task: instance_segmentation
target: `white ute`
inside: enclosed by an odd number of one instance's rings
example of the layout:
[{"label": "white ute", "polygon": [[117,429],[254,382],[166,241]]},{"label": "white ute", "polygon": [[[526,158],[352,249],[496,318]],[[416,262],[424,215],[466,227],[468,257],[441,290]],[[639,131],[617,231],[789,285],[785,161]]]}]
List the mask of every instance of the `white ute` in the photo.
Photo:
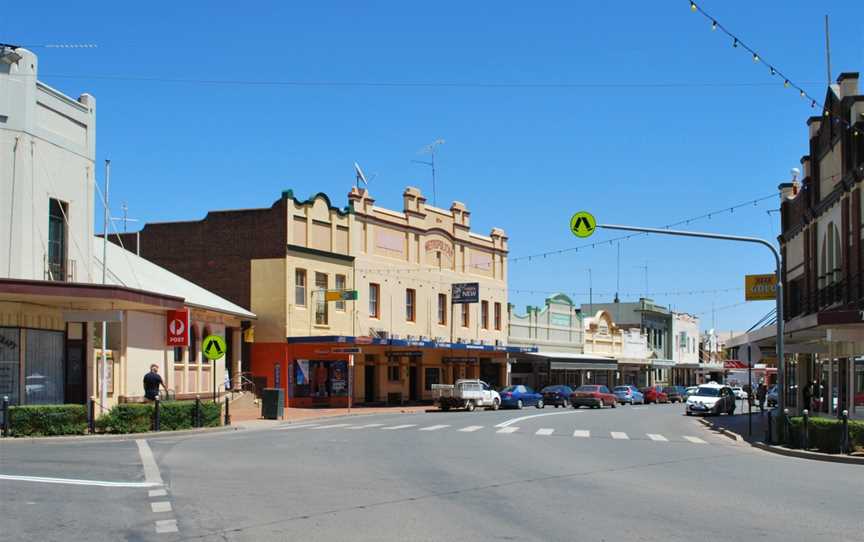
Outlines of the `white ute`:
[{"label": "white ute", "polygon": [[500,395],[493,388],[483,381],[474,379],[456,380],[455,385],[443,384],[432,384],[434,402],[441,410],[446,411],[452,408],[464,408],[469,411],[473,411],[477,407],[484,407],[497,411],[501,403]]}]

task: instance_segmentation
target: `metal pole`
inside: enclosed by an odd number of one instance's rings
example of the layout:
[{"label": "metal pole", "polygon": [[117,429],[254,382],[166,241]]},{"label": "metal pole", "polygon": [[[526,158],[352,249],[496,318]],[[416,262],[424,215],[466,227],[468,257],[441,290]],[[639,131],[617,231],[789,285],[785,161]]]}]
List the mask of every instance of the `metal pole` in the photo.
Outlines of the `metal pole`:
[{"label": "metal pole", "polygon": [[2,400],[2,409],[3,417],[2,430],[2,434],[4,437],[8,437],[10,432],[9,407],[9,400],[8,396],[4,396]]},{"label": "metal pole", "polygon": [[785,383],[784,338],[783,289],[781,277],[782,265],[780,254],[774,245],[768,241],[759,238],[677,230],[654,228],[648,228],[618,225],[597,224],[598,228],[656,234],[733,241],[757,244],[767,247],[775,258],[776,290],[776,312],[777,316],[776,335],[776,343],[778,371],[778,387],[780,391],[778,398],[778,412],[785,412],[785,398],[786,390]]},{"label": "metal pole", "polygon": [[826,13],[825,18],[825,29],[826,51],[827,73],[827,84],[830,86],[832,82],[831,65],[830,43],[829,24],[829,17]]},{"label": "metal pole", "polygon": [[226,393],[225,400],[225,406],[224,425],[226,426],[230,426],[231,424],[230,409],[230,403],[228,395]]},{"label": "metal pole", "polygon": [[748,343],[748,387],[749,385],[748,393],[748,436],[752,437],[753,430],[752,425],[752,396],[751,398],[752,390],[752,354],[751,347]]},{"label": "metal pole", "polygon": [[154,420],[153,427],[154,431],[159,432],[161,428],[160,409],[160,399],[158,395],[155,399],[154,408]]},{"label": "metal pole", "polygon": [[590,312],[589,316],[593,316],[593,290],[592,269],[588,267],[589,283],[589,312]]},{"label": "metal pole", "polygon": [[[102,274],[102,285],[107,284],[107,247],[109,231],[109,200],[110,178],[110,160],[105,160],[105,183],[104,206],[103,241]],[[100,378],[100,412],[104,413],[107,402],[107,321],[102,321],[101,359]]]}]

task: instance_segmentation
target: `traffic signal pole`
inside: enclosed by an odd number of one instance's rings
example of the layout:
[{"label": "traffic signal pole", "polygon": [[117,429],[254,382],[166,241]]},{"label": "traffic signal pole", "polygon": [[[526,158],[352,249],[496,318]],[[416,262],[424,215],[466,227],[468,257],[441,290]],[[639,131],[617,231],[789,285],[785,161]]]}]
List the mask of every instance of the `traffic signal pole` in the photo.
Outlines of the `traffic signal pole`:
[{"label": "traffic signal pole", "polygon": [[653,234],[721,240],[762,245],[768,248],[774,256],[775,262],[776,286],[776,312],[777,316],[776,333],[776,345],[779,395],[778,393],[778,409],[780,414],[785,416],[785,395],[786,391],[785,380],[784,347],[784,323],[781,273],[782,265],[781,257],[778,251],[772,243],[760,238],[678,230],[606,224],[597,224],[597,228]]}]

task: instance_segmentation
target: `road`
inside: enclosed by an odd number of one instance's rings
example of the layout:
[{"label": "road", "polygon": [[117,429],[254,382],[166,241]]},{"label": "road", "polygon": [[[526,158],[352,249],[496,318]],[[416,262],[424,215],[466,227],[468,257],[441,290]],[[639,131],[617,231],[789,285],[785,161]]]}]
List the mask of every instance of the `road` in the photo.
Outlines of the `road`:
[{"label": "road", "polygon": [[[147,442],[164,487],[104,487],[46,483],[14,479],[2,479],[2,540],[302,540],[306,541],[611,540],[757,540],[860,541],[864,535],[862,470],[858,467],[775,456],[711,433],[694,419],[683,416],[681,405],[652,405],[601,410],[541,409],[362,416],[227,433],[149,438]],[[152,482],[155,473],[146,476],[137,442],[86,442],[0,442],[0,474],[70,478],[140,484]]]}]

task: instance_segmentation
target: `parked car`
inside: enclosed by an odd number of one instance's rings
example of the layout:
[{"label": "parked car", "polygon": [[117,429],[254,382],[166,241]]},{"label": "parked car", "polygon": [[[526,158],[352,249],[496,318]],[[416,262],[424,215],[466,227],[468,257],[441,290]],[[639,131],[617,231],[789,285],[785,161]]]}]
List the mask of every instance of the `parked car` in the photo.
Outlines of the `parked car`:
[{"label": "parked car", "polygon": [[663,391],[663,386],[654,386],[652,387],[647,387],[640,390],[644,396],[646,404],[655,403],[668,403],[669,401],[668,397]]},{"label": "parked car", "polygon": [[685,396],[685,400],[691,396],[691,395],[695,394],[698,389],[698,386],[694,386],[686,388]]},{"label": "parked car", "polygon": [[730,387],[718,384],[705,384],[699,386],[696,393],[690,396],[686,401],[685,410],[685,415],[702,414],[706,415],[710,414],[717,415],[723,413],[730,415],[734,414],[736,403],[734,392]]},{"label": "parked car", "polygon": [[854,395],[854,406],[864,406],[864,391],[860,392],[859,392]]},{"label": "parked car", "polygon": [[618,403],[616,396],[611,393],[606,385],[583,385],[576,389],[571,396],[571,402],[574,408],[578,408],[581,406],[589,406],[593,408],[601,408],[604,406],[610,406],[615,409]]},{"label": "parked car", "polygon": [[666,386],[662,391],[666,394],[670,403],[684,402],[685,398],[686,389],[682,386]]},{"label": "parked car", "polygon": [[477,407],[486,407],[496,411],[502,403],[500,395],[491,386],[480,380],[462,379],[456,381],[455,385],[439,384],[432,384],[434,402],[440,409],[446,411],[452,408],[464,408],[469,411],[473,411]]},{"label": "parked car", "polygon": [[748,393],[740,386],[735,386],[730,388],[733,392],[736,399],[747,400],[748,398]]},{"label": "parked car", "polygon": [[778,385],[772,385],[768,390],[766,394],[766,400],[768,407],[775,407],[779,404],[778,389]]},{"label": "parked car", "polygon": [[554,405],[556,408],[561,407],[565,408],[569,407],[571,394],[572,396],[573,390],[569,386],[563,385],[552,385],[544,387],[541,391],[543,397],[543,401],[545,405]]},{"label": "parked car", "polygon": [[624,385],[622,386],[617,386],[613,389],[613,393],[620,404],[645,404],[645,399],[643,394],[633,385]]},{"label": "parked car", "polygon": [[504,388],[500,391],[501,401],[501,406],[511,408],[521,409],[525,406],[534,406],[537,408],[544,408],[545,404],[543,399],[543,395],[535,391],[530,387],[522,385],[512,385]]}]

